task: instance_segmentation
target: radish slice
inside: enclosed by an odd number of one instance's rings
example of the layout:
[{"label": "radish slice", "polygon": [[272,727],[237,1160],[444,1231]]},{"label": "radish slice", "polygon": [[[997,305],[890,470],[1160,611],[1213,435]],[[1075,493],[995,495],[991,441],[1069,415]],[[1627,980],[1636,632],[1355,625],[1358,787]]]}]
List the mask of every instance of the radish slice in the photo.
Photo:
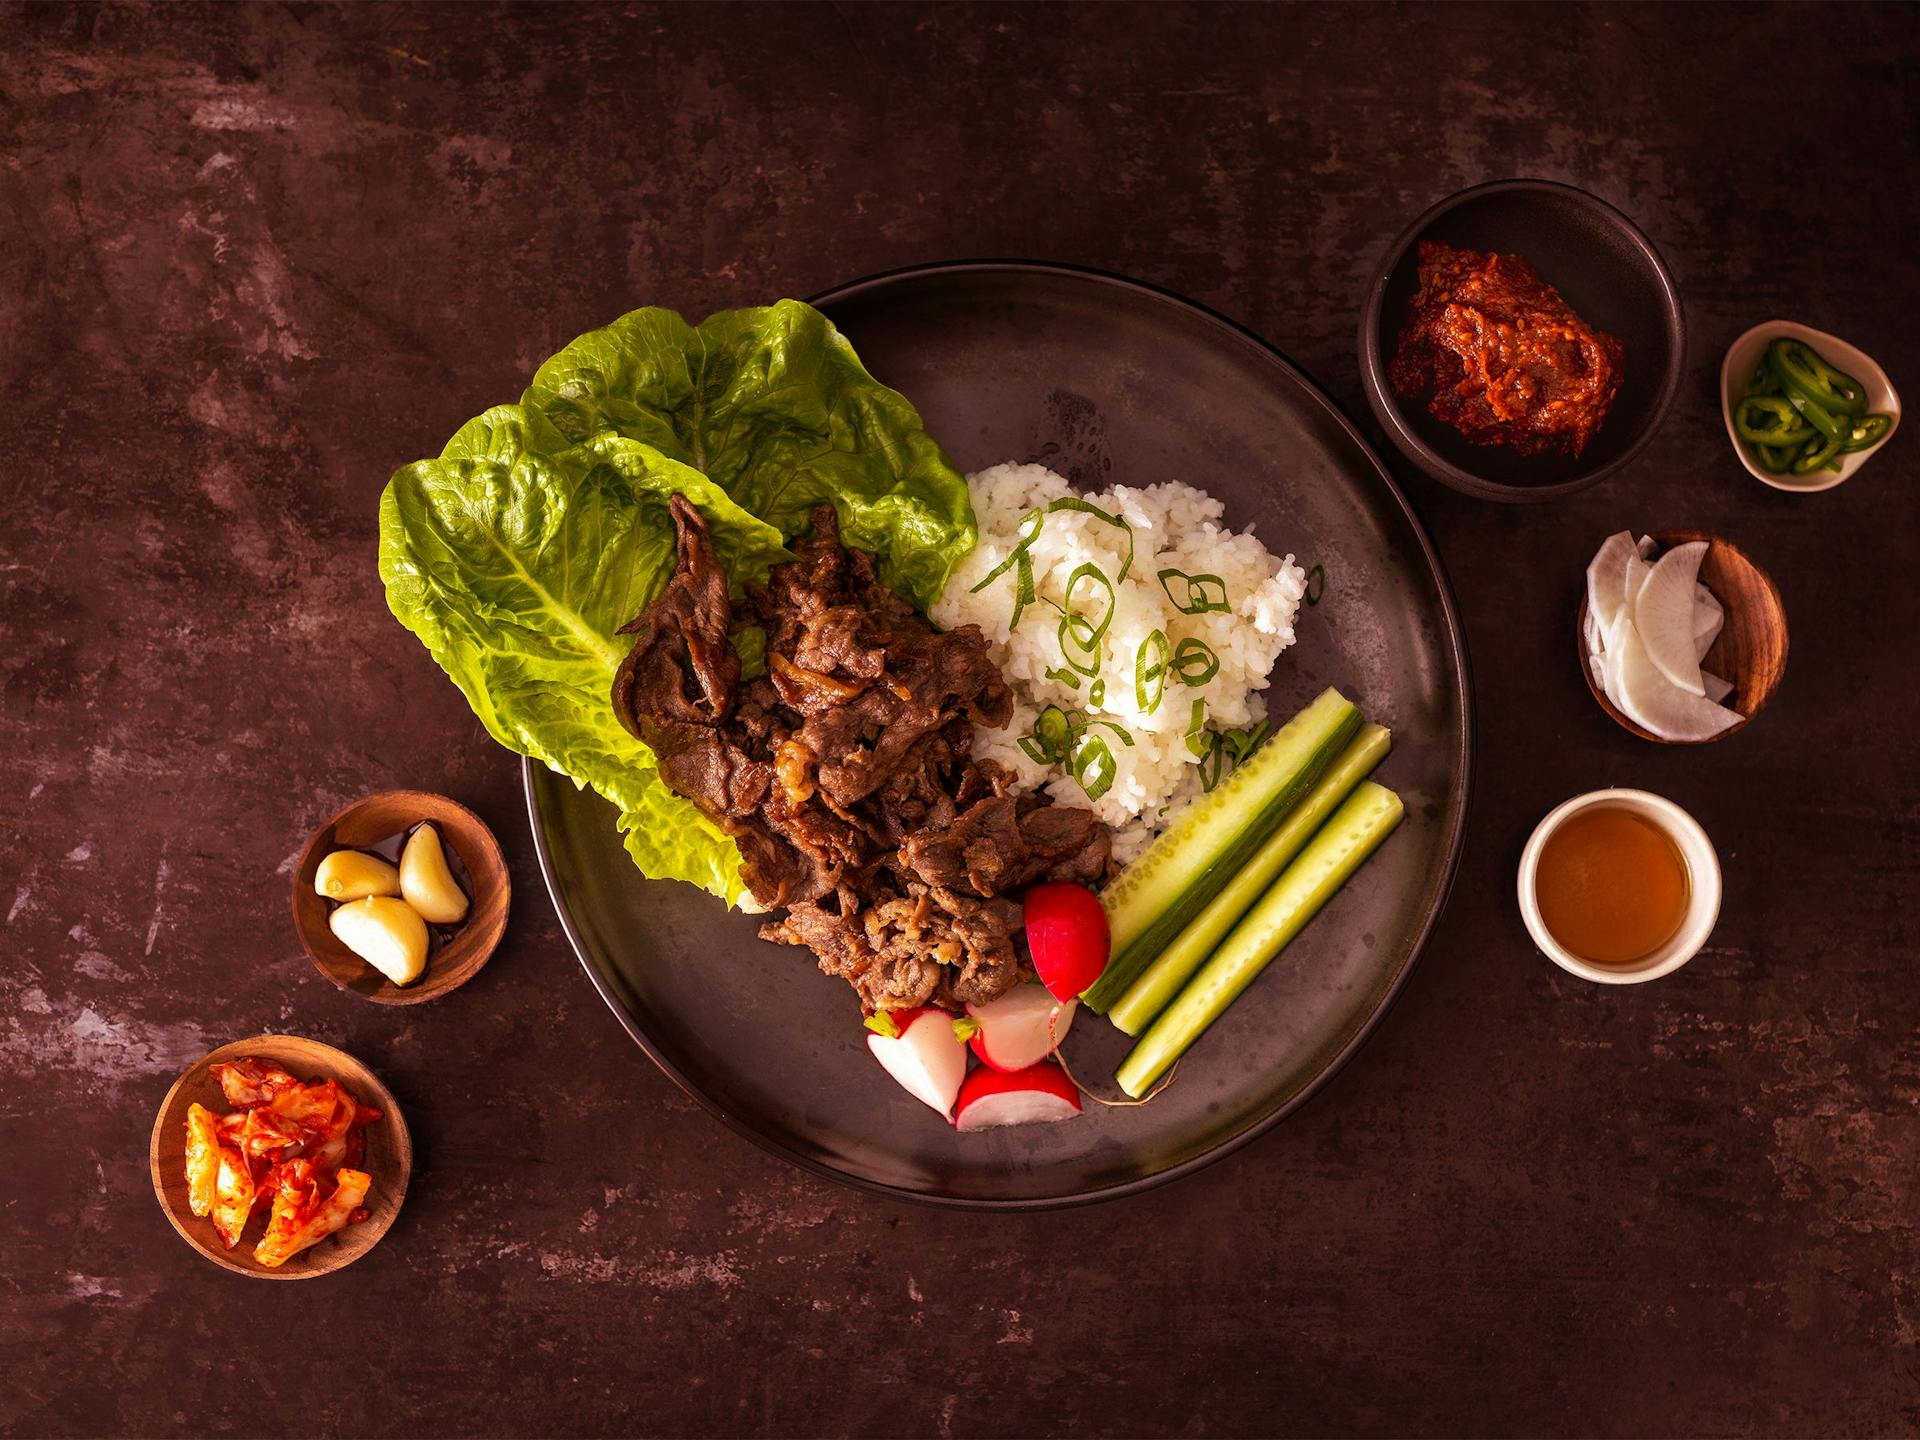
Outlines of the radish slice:
[{"label": "radish slice", "polygon": [[1039,980],[1062,1002],[1078,996],[1099,979],[1109,959],[1110,943],[1108,919],[1097,897],[1085,887],[1069,883],[1048,883],[1030,887],[1023,899],[1023,914],[1027,943]]},{"label": "radish slice", "polygon": [[966,1005],[966,1014],[979,1024],[969,1043],[974,1052],[986,1065],[1003,1072],[1022,1071],[1047,1058],[1068,1032],[1077,1009],[1077,998],[1060,1002],[1044,987],[1037,984],[1020,984],[989,1003]]},{"label": "radish slice", "polygon": [[1081,1113],[1080,1095],[1059,1064],[1048,1061],[1011,1073],[990,1069],[974,1070],[961,1088],[954,1117],[957,1130],[967,1132],[1009,1125],[1067,1120]]},{"label": "radish slice", "polygon": [[1626,586],[1627,560],[1635,555],[1630,532],[1623,531],[1606,538],[1587,568],[1588,610],[1602,633],[1611,626],[1624,607],[1628,593]]},{"label": "radish slice", "polygon": [[1673,685],[1694,696],[1705,695],[1694,645],[1697,572],[1708,547],[1705,541],[1697,541],[1672,548],[1655,563],[1631,601],[1632,624],[1648,659]]},{"label": "radish slice", "polygon": [[1708,739],[1740,721],[1741,716],[1699,695],[1691,694],[1674,685],[1652,661],[1635,626],[1625,626],[1617,650],[1609,650],[1609,664],[1614,667],[1615,683],[1608,695],[1622,712],[1650,733],[1671,741],[1694,741]]},{"label": "radish slice", "polygon": [[1706,698],[1716,704],[1725,700],[1732,692],[1734,687],[1730,682],[1703,670],[1702,677]]},{"label": "radish slice", "polygon": [[889,1074],[908,1092],[949,1119],[966,1073],[966,1047],[955,1034],[949,1013],[929,1007],[888,1013],[899,1034],[891,1036],[878,1033],[868,1035],[869,1048]]},{"label": "radish slice", "polygon": [[1724,626],[1724,611],[1719,601],[1704,584],[1697,584],[1694,612],[1694,644],[1697,660],[1703,660]]}]

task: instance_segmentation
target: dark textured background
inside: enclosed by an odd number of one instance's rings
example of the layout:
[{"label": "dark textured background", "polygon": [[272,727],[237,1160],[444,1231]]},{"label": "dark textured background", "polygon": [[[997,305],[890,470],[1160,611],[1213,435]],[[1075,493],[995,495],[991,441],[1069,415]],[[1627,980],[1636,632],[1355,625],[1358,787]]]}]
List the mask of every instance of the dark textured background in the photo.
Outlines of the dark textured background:
[{"label": "dark textured background", "polygon": [[[0,864],[0,1426],[14,1433],[533,1432],[1913,1432],[1920,1428],[1920,993],[1916,984],[1915,445],[1907,434],[1841,490],[1808,499],[1763,490],[1730,455],[1713,396],[1719,354],[1741,328],[1779,314],[1843,333],[1920,388],[1915,8],[851,8],[0,8],[0,387],[7,418],[0,524]],[[1686,299],[1691,359],[1676,411],[1630,472],[1567,503],[1496,509],[1407,478],[1459,586],[1481,710],[1478,804],[1453,905],[1398,1006],[1345,1074],[1275,1134],[1185,1183],[1095,1210],[997,1219],[896,1205],[809,1178],[726,1133],[631,1047],[568,953],[534,870],[515,766],[384,609],[372,562],[378,489],[573,335],[643,302],[702,314],[917,260],[1013,253],[1116,268],[1191,294],[1266,334],[1361,415],[1353,336],[1368,268],[1393,232],[1440,194],[1510,173],[1566,179],[1623,206],[1670,258]],[[155,1106],[174,1074],[216,1043],[271,1027],[311,1033],[365,1057],[400,1094],[420,1145],[413,1190],[391,1235],[351,1271],[304,1286],[247,1285],[194,1257],[154,1205],[143,1154]],[[312,825],[352,796],[397,784],[443,789],[476,805],[512,851],[517,902],[510,940],[475,984],[421,1011],[385,1011],[335,990],[300,956],[286,918],[287,870]],[[1666,750],[1630,740],[1589,700],[1570,652],[1580,568],[1606,531],[1683,524],[1729,533],[1774,572],[1795,627],[1788,681],[1760,722],[1721,746]],[[1567,794],[1618,781],[1660,789],[1699,814],[1723,851],[1726,910],[1708,951],[1661,984],[1614,991],[1575,982],[1531,952],[1511,899],[1513,864],[1533,820]]]}]

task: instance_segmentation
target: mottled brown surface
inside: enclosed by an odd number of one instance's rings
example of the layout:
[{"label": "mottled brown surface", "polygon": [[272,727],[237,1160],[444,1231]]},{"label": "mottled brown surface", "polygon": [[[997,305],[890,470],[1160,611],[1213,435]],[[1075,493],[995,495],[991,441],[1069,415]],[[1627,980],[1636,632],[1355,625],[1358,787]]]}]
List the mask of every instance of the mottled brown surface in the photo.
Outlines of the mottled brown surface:
[{"label": "mottled brown surface", "polygon": [[[1914,9],[622,9],[0,9],[0,374],[11,431],[5,452],[0,1153],[9,1161],[0,1244],[0,1426],[11,1432],[722,1433],[1907,1432],[1920,1429],[1920,1017],[1916,938],[1914,435],[1833,494],[1793,498],[1758,487],[1726,449],[1712,378],[1725,344],[1754,320],[1783,315],[1846,334],[1919,394]],[[645,301],[702,313],[921,259],[1004,252],[1111,266],[1192,293],[1270,336],[1360,414],[1353,331],[1372,259],[1412,213],[1461,184],[1517,173],[1571,180],[1625,207],[1669,256],[1687,299],[1691,364],[1672,418],[1625,476],[1550,507],[1496,508],[1410,482],[1460,587],[1481,705],[1479,801],[1453,906],[1399,1005],[1346,1074],[1271,1137],[1180,1185],[1096,1210],[990,1219],[899,1206],[809,1178],[735,1139],[653,1071],[588,988],[540,892],[514,764],[384,610],[371,554],[378,488],[574,334]],[[351,1271],[304,1286],[247,1284],[182,1246],[152,1200],[141,1148],[174,1074],[222,1040],[279,1026],[340,1044],[374,1065],[404,1102],[419,1146],[413,1189],[391,1235]],[[518,908],[505,946],[475,983],[417,1012],[374,1008],[313,973],[287,927],[286,874],[310,827],[356,794],[401,784],[445,790],[475,805],[511,849]],[[1582,563],[1606,531],[1693,525],[1737,538],[1779,579],[1795,628],[1787,683],[1747,732],[1704,750],[1640,744],[1591,703],[1567,644]],[[1566,977],[1530,951],[1510,891],[1531,822],[1567,794],[1611,781],[1648,785],[1694,809],[1723,850],[1726,913],[1707,953],[1667,982],[1611,992]]]}]

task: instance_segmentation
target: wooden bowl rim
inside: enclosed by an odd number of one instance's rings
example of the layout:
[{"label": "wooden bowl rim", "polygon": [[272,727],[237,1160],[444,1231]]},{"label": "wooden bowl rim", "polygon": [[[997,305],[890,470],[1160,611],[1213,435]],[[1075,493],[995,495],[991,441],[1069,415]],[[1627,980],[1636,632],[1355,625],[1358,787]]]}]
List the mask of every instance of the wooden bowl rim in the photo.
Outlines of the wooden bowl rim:
[{"label": "wooden bowl rim", "polygon": [[[469,806],[437,792],[403,788],[371,793],[341,808],[311,833],[294,868],[291,904],[294,927],[305,952],[318,971],[340,990],[382,1005],[414,1005],[436,999],[461,987],[484,968],[504,936],[511,899],[511,879],[503,848],[489,826]],[[462,832],[453,836],[441,816],[421,812],[420,820],[441,824],[446,844],[469,838],[478,842],[498,879],[499,910],[490,935],[481,935],[471,954],[437,975],[431,958],[427,970],[415,984],[401,988],[383,976],[378,987],[371,991],[357,989],[333,970],[301,912],[321,857],[322,837],[330,837],[337,827],[358,812],[382,802],[422,802],[458,819]],[[471,914],[486,909],[492,892],[470,896]],[[462,857],[470,876],[478,876],[479,869]],[[326,944],[337,945],[328,931]],[[365,965],[356,957],[350,957],[354,965]]]},{"label": "wooden bowl rim", "polygon": [[[291,1281],[317,1278],[345,1268],[369,1252],[386,1234],[403,1205],[410,1181],[413,1153],[410,1131],[398,1101],[373,1069],[349,1053],[310,1037],[273,1033],[231,1042],[209,1052],[176,1077],[159,1105],[150,1139],[150,1175],[158,1203],[175,1231],[204,1258],[230,1272],[262,1280]],[[230,1252],[220,1244],[210,1221],[178,1208],[167,1193],[166,1169],[184,1166],[184,1139],[175,1134],[171,1148],[167,1138],[184,1120],[184,1112],[169,1126],[170,1112],[188,1084],[208,1074],[212,1065],[250,1055],[276,1060],[305,1081],[314,1072],[340,1081],[354,1091],[357,1100],[381,1108],[383,1118],[372,1127],[387,1134],[381,1170],[370,1169],[376,1186],[390,1197],[369,1220],[302,1252],[276,1269],[253,1262],[247,1240]]]},{"label": "wooden bowl rim", "polygon": [[1779,616],[1780,663],[1773,682],[1758,695],[1751,710],[1743,714],[1737,723],[1718,733],[1698,740],[1673,740],[1650,733],[1619,710],[1594,681],[1584,634],[1590,605],[1584,585],[1575,625],[1576,650],[1587,689],[1603,711],[1625,730],[1639,738],[1658,744],[1691,746],[1716,742],[1738,733],[1765,708],[1783,675],[1790,648],[1790,637],[1783,598],[1769,573],[1736,542],[1711,532],[1689,529],[1644,532],[1664,551],[1676,545],[1705,539],[1711,548],[1725,547],[1758,578],[1772,599],[1772,608]]}]

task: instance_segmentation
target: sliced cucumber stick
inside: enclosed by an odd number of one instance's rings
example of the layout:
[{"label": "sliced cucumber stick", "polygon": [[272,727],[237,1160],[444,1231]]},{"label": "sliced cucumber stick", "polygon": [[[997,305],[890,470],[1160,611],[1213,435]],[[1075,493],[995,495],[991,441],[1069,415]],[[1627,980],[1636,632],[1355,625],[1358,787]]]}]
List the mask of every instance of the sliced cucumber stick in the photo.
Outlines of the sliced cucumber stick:
[{"label": "sliced cucumber stick", "polygon": [[1106,889],[1101,898],[1109,917],[1113,954],[1103,975],[1082,997],[1090,1009],[1104,1014],[1177,934],[1220,892],[1351,741],[1362,721],[1357,709],[1334,689],[1328,689],[1273,735],[1221,785],[1195,803]]},{"label": "sliced cucumber stick", "polygon": [[1213,954],[1206,964],[1155,1022],[1119,1067],[1116,1078],[1122,1090],[1138,1099],[1189,1048],[1299,932],[1396,826],[1405,810],[1397,794],[1369,781],[1361,784]]},{"label": "sliced cucumber stick", "polygon": [[1126,991],[1109,1013],[1110,1022],[1129,1035],[1138,1035],[1169,1004],[1237,922],[1264,893],[1332,812],[1390,751],[1391,733],[1382,726],[1367,724],[1312,789],[1211,902],[1176,937]]}]

